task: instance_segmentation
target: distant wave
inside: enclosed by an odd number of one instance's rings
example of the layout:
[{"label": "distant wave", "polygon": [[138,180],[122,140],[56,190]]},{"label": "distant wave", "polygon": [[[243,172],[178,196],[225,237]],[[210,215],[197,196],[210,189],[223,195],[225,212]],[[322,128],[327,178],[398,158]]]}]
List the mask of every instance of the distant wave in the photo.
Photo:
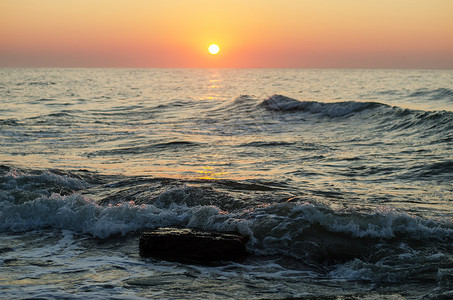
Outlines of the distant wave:
[{"label": "distant wave", "polygon": [[388,106],[385,104],[374,102],[363,102],[349,101],[328,103],[313,101],[301,101],[281,95],[273,95],[260,104],[270,110],[287,112],[292,111],[301,111],[333,118],[346,117],[365,110]]},{"label": "distant wave", "polygon": [[19,124],[18,120],[13,118],[8,118],[10,119],[0,119],[0,126],[2,125],[15,126]]},{"label": "distant wave", "polygon": [[413,132],[432,134],[436,133],[443,134],[443,140],[448,139],[453,135],[453,112],[445,111],[427,111],[407,109],[376,102],[360,102],[354,101],[334,102],[301,101],[281,95],[274,95],[261,102],[261,106],[273,111],[284,112],[299,112],[312,114],[330,118],[345,118],[361,114],[361,120],[367,123],[373,122],[379,128],[386,131],[407,130],[416,128],[418,130]]},{"label": "distant wave", "polygon": [[381,129],[388,131],[405,131],[412,134],[419,134],[419,135],[435,137],[438,142],[445,142],[452,138],[453,138],[453,112],[443,111],[427,111],[404,109],[398,107],[394,107],[373,117],[373,121],[381,124]]},{"label": "distant wave", "polygon": [[448,99],[452,101],[453,101],[453,89],[445,88],[439,88],[434,90],[426,89],[421,89],[414,92],[409,95],[409,97],[413,98],[426,97],[424,98],[429,97],[429,99],[434,100],[439,100]]},{"label": "distant wave", "polygon": [[438,177],[444,181],[453,181],[453,160],[447,160],[435,162],[427,164],[413,166],[399,176],[405,179],[412,179],[421,180],[428,179],[432,180],[434,178]]},{"label": "distant wave", "polygon": [[56,82],[52,81],[29,81],[25,82],[19,82],[16,84],[17,86],[28,85],[33,86],[37,85],[40,86],[53,85],[57,84]]},{"label": "distant wave", "polygon": [[133,154],[152,153],[161,151],[176,150],[182,149],[187,150],[188,148],[197,147],[203,144],[200,143],[187,141],[172,141],[170,142],[165,142],[161,143],[157,142],[142,146],[136,146],[120,148],[104,150],[94,151],[96,152],[87,153],[88,156],[96,156],[100,155],[101,156],[116,155]]}]

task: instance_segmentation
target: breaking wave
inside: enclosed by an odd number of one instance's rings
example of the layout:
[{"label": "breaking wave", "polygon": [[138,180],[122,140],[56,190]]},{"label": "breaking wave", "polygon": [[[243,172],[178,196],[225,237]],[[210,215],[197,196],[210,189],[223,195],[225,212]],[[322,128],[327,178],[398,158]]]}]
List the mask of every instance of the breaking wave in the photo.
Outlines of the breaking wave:
[{"label": "breaking wave", "polygon": [[[376,211],[362,211],[352,208],[339,210],[320,203],[295,200],[291,201],[240,206],[228,212],[219,207],[221,202],[235,201],[223,195],[220,202],[210,202],[219,195],[214,189],[215,183],[204,182],[207,188],[175,185],[169,178],[153,179],[147,188],[148,181],[138,178],[118,183],[97,179],[95,174],[85,174],[86,178],[72,174],[59,174],[55,172],[33,172],[27,173],[3,168],[0,180],[0,231],[14,233],[40,229],[64,230],[103,239],[117,236],[135,235],[146,229],[171,226],[219,231],[236,231],[251,237],[247,245],[248,252],[257,257],[285,257],[308,265],[333,278],[379,282],[396,282],[417,276],[422,271],[422,280],[449,280],[448,273],[453,267],[448,257],[452,252],[453,224],[446,220],[438,221],[421,218],[386,207],[378,207]],[[123,199],[112,199],[112,203],[94,200],[89,194],[93,186],[99,185],[104,190],[108,188],[126,190]],[[252,188],[254,193],[259,190],[257,186],[231,182],[225,183],[243,189]],[[155,186],[164,185],[170,181],[170,186],[161,190],[153,197],[146,197]],[[130,201],[128,195],[142,194],[148,200],[141,203]],[[434,269],[426,270],[427,265]],[[271,189],[267,193],[276,193]]]},{"label": "breaking wave", "polygon": [[[132,201],[101,205],[82,192],[90,185],[81,179],[48,172],[33,174],[6,172],[0,182],[3,192],[0,201],[0,230],[5,231],[25,231],[40,228],[52,228],[69,230],[102,238],[106,238],[113,235],[123,235],[148,228],[167,226],[177,226],[226,231],[236,230],[251,237],[250,251],[259,255],[269,255],[282,254],[301,259],[332,262],[339,261],[346,261],[357,258],[363,259],[380,244],[389,243],[392,247],[401,243],[449,243],[453,236],[453,228],[452,224],[423,219],[383,207],[375,212],[361,212],[356,210],[338,211],[324,205],[299,201],[259,205],[228,212],[206,202],[204,197],[187,197],[182,188],[173,188],[162,193],[150,203],[137,204]],[[198,191],[210,193],[212,188]],[[136,193],[142,192],[138,188]]]}]

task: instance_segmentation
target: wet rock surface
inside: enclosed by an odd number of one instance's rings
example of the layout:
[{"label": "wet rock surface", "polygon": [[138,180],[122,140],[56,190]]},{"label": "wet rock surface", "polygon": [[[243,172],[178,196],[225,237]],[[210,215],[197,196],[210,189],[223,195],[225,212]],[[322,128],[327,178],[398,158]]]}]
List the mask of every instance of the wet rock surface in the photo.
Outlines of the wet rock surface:
[{"label": "wet rock surface", "polygon": [[154,257],[174,261],[189,262],[208,263],[220,261],[240,261],[247,255],[245,246],[249,237],[235,233],[207,232],[184,228],[162,228],[143,232],[140,237],[139,244],[140,255],[144,257]]}]

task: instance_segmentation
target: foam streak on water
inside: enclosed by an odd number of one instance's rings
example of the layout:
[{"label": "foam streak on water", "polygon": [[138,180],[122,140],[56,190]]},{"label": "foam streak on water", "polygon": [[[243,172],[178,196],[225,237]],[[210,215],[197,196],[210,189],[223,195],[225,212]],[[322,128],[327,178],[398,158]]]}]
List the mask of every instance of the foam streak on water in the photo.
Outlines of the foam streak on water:
[{"label": "foam streak on water", "polygon": [[[453,75],[452,71],[332,70],[273,70],[1,69],[0,98],[0,272],[1,298],[145,298],[274,299],[315,296],[352,295],[356,298],[447,298],[453,295],[453,185]],[[246,248],[251,255],[243,262],[206,266],[190,265],[141,258],[138,254],[138,236],[143,229],[164,226],[186,227],[220,231],[236,231],[251,236]]]}]

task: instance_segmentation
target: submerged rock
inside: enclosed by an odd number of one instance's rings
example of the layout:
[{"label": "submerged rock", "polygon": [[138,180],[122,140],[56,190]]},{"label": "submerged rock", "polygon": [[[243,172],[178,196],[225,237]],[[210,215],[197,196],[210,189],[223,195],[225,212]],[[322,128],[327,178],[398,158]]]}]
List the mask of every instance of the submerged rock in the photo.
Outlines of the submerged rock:
[{"label": "submerged rock", "polygon": [[154,230],[146,231],[140,236],[139,247],[141,256],[146,257],[154,257],[176,261],[208,263],[218,261],[235,261],[242,260],[247,255],[245,245],[248,240],[247,236],[242,235],[235,233],[207,232],[190,229],[170,228],[161,228]]}]

